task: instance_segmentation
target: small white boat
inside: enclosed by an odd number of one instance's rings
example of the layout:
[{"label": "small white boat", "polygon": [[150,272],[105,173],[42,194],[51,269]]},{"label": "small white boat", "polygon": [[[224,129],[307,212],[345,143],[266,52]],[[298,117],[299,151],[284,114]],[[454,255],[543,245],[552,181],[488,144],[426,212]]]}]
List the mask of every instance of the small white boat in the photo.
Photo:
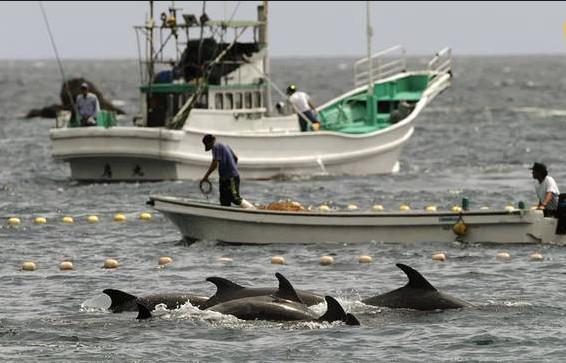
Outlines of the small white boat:
[{"label": "small white boat", "polygon": [[225,207],[184,198],[154,195],[150,197],[149,204],[162,213],[177,226],[186,241],[211,240],[221,241],[226,243],[249,244],[295,243],[299,244],[320,243],[357,243],[374,241],[392,243],[445,242],[459,241],[469,243],[566,243],[566,235],[556,235],[557,219],[544,217],[542,211],[519,209],[448,212],[411,211],[394,213],[378,212],[367,212],[279,211],[259,209],[243,209],[236,207]]},{"label": "small white boat", "polygon": [[[106,114],[101,115],[98,127],[77,127],[76,122],[58,122],[50,132],[53,158],[70,163],[71,179],[87,181],[197,180],[201,178],[210,162],[210,153],[205,153],[201,140],[206,133],[214,133],[218,141],[230,145],[238,156],[240,176],[244,179],[268,179],[282,175],[351,175],[395,173],[399,167],[398,159],[404,145],[412,136],[416,120],[428,104],[451,84],[451,52],[448,47],[440,51],[421,69],[408,71],[404,48],[398,46],[373,54],[368,41],[368,56],[355,63],[353,85],[344,85],[345,93],[319,107],[320,131],[301,132],[297,116],[288,105],[273,110],[271,99],[271,87],[277,88],[270,79],[267,33],[266,7],[259,7],[257,21],[216,21],[183,14],[184,23],[177,22],[182,17],[173,10],[159,26],[152,18],[144,26],[135,28],[146,37],[147,56],[139,62],[143,70],[140,90],[142,115],[137,119],[134,126],[115,126]],[[162,70],[170,65],[161,52],[169,45],[166,41],[191,34],[188,42],[176,42],[175,46],[186,44],[185,48],[177,48],[174,54],[182,54],[171,71]],[[250,28],[254,37],[254,42],[240,42],[238,36]],[[230,43],[231,29],[236,34]],[[155,39],[161,39],[163,43],[155,45]],[[203,37],[203,30],[213,35]],[[153,36],[158,31],[161,37]]]}]

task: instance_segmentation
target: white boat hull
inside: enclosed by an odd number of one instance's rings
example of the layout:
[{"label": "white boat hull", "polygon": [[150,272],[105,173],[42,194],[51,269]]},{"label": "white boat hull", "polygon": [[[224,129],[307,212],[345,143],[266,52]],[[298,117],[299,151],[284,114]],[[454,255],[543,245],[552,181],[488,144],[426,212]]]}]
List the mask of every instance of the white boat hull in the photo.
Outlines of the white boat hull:
[{"label": "white boat hull", "polygon": [[453,231],[453,226],[459,221],[460,213],[446,212],[411,212],[391,213],[369,212],[294,212],[259,210],[251,210],[213,205],[182,198],[159,196],[152,196],[149,202],[175,224],[187,241],[192,242],[199,240],[215,240],[227,243],[249,244],[296,243],[302,244],[315,243],[357,243],[374,241],[392,243],[445,242],[459,241],[473,243],[565,243],[566,236],[555,234],[557,220],[553,218],[544,218],[541,211],[527,210],[499,211],[467,211],[460,214],[468,229],[466,234],[459,236]]},{"label": "white boat hull", "polygon": [[[147,133],[152,129],[122,128],[109,129],[92,128],[88,129],[68,129],[52,130],[53,155],[70,163],[72,180],[174,180],[179,179],[194,180],[201,179],[211,161],[211,155],[205,151],[201,140],[205,133],[200,131],[186,131],[158,130],[154,133]],[[387,134],[359,137],[339,134],[334,132],[275,134],[244,136],[226,134],[217,136],[218,141],[229,145],[237,152],[239,159],[238,166],[242,179],[269,179],[279,175],[359,175],[391,173],[397,171],[399,154],[403,145],[413,133],[412,125]],[[261,150],[269,150],[268,155]]]}]

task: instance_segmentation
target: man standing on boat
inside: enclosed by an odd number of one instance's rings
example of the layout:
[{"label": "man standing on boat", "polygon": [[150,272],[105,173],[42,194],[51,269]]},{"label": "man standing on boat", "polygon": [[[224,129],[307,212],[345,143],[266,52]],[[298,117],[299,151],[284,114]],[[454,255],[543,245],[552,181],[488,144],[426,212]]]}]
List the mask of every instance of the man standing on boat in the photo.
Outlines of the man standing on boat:
[{"label": "man standing on boat", "polygon": [[311,122],[313,131],[318,131],[320,128],[320,123],[317,118],[316,114],[317,114],[315,107],[311,101],[310,96],[306,93],[301,91],[297,91],[297,86],[293,84],[288,86],[287,90],[287,94],[289,97],[289,101],[294,109],[297,113],[299,121],[300,128],[302,132],[308,131],[308,123]]},{"label": "man standing on boat", "polygon": [[229,146],[215,141],[215,136],[208,134],[203,137],[202,141],[205,147],[205,151],[212,150],[213,159],[206,173],[200,182],[199,186],[202,191],[203,184],[210,183],[208,178],[213,171],[218,167],[219,177],[220,204],[223,206],[231,206],[232,203],[243,208],[255,208],[252,204],[248,202],[240,196],[239,191],[240,179],[237,164],[238,159],[236,155]]},{"label": "man standing on boat", "polygon": [[531,169],[533,178],[536,179],[535,184],[535,191],[539,200],[539,203],[537,209],[544,210],[544,216],[547,217],[555,216],[558,207],[559,191],[555,181],[548,173],[546,165],[536,161]]},{"label": "man standing on boat", "polygon": [[100,110],[99,100],[95,94],[88,92],[88,84],[84,82],[80,85],[81,90],[81,94],[78,95],[76,101],[76,109],[80,122],[80,126],[97,126],[96,119],[97,114]]}]

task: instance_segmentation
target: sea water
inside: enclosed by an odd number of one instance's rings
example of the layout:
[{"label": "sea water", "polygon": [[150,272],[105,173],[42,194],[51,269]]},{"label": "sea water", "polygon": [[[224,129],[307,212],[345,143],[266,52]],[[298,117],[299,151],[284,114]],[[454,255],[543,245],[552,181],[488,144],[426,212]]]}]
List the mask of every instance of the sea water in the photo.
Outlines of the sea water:
[{"label": "sea water", "polygon": [[[561,246],[464,245],[459,243],[393,244],[378,243],[313,245],[226,246],[209,240],[186,246],[175,226],[145,204],[151,192],[203,199],[196,182],[186,181],[146,183],[83,184],[71,181],[68,165],[52,160],[49,131],[55,120],[20,118],[30,109],[58,103],[61,83],[54,61],[0,61],[0,208],[2,212],[0,275],[0,361],[266,361],[562,361],[566,355],[564,346],[566,303],[565,271],[566,249]],[[447,211],[466,197],[472,209],[486,206],[495,210],[523,201],[529,207],[537,202],[529,166],[535,161],[545,161],[560,187],[566,191],[566,64],[561,57],[455,57],[453,85],[430,104],[419,117],[413,135],[401,153],[399,174],[382,176],[293,178],[270,181],[242,181],[241,195],[252,202],[263,204],[287,198],[312,206],[324,204],[340,209],[355,203],[361,211],[380,203],[387,210],[398,210],[402,203],[419,210],[430,204]],[[334,296],[362,322],[360,328],[337,324],[246,322],[227,316],[202,312],[188,305],[174,311],[159,311],[156,319],[138,322],[135,313],[114,314],[105,310],[101,290],[114,287],[139,296],[163,292],[190,292],[212,296],[215,287],[204,280],[209,276],[221,276],[246,286],[276,286],[275,272],[283,273],[297,288]],[[279,59],[272,60],[272,78],[281,89],[294,82],[320,104],[353,87],[352,59],[325,58]],[[359,300],[403,286],[407,278],[394,264],[401,262],[418,269],[436,288],[473,303],[475,307],[441,312],[423,312],[372,307],[361,304]],[[111,100],[118,100],[128,114],[119,124],[130,125],[137,111],[139,76],[136,61],[69,61],[64,63],[69,77],[82,76],[93,82]],[[59,271],[58,264],[66,259],[75,263],[73,271]],[[332,255],[335,263],[326,267],[318,264],[321,255]],[[37,271],[20,271],[23,261],[35,261]],[[101,268],[108,257],[119,261],[118,269]],[[442,250],[448,257],[445,262],[433,261],[431,255]],[[286,265],[271,265],[271,256],[285,256]],[[358,264],[358,256],[364,254],[374,257],[371,264]],[[160,268],[158,258],[171,256],[174,263]],[[538,250],[545,260],[534,263],[528,257]],[[496,259],[497,252],[507,251],[512,259],[505,261]],[[7,217],[19,216],[21,225],[8,226]],[[62,216],[73,216],[75,224],[61,224]],[[141,212],[152,212],[152,220],[139,220]],[[36,216],[46,217],[47,224],[33,224]],[[412,58],[412,62],[423,67],[427,58]],[[116,213],[125,214],[125,222],[114,222]],[[98,215],[99,223],[87,223],[89,215]],[[313,308],[322,314],[326,308],[322,305]],[[217,195],[211,193],[209,201],[217,203]]]}]

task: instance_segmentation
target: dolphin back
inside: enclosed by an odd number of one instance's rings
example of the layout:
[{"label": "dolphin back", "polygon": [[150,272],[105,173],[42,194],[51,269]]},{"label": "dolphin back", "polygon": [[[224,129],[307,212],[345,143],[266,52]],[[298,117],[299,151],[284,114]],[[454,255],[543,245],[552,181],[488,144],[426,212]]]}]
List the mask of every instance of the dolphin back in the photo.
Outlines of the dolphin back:
[{"label": "dolphin back", "polygon": [[404,264],[399,263],[395,265],[402,270],[407,276],[409,280],[405,286],[389,292],[362,300],[363,303],[370,305],[387,307],[392,308],[403,308],[427,311],[432,310],[455,309],[467,306],[471,306],[471,304],[445,293],[440,292],[431,284],[416,270]]}]

